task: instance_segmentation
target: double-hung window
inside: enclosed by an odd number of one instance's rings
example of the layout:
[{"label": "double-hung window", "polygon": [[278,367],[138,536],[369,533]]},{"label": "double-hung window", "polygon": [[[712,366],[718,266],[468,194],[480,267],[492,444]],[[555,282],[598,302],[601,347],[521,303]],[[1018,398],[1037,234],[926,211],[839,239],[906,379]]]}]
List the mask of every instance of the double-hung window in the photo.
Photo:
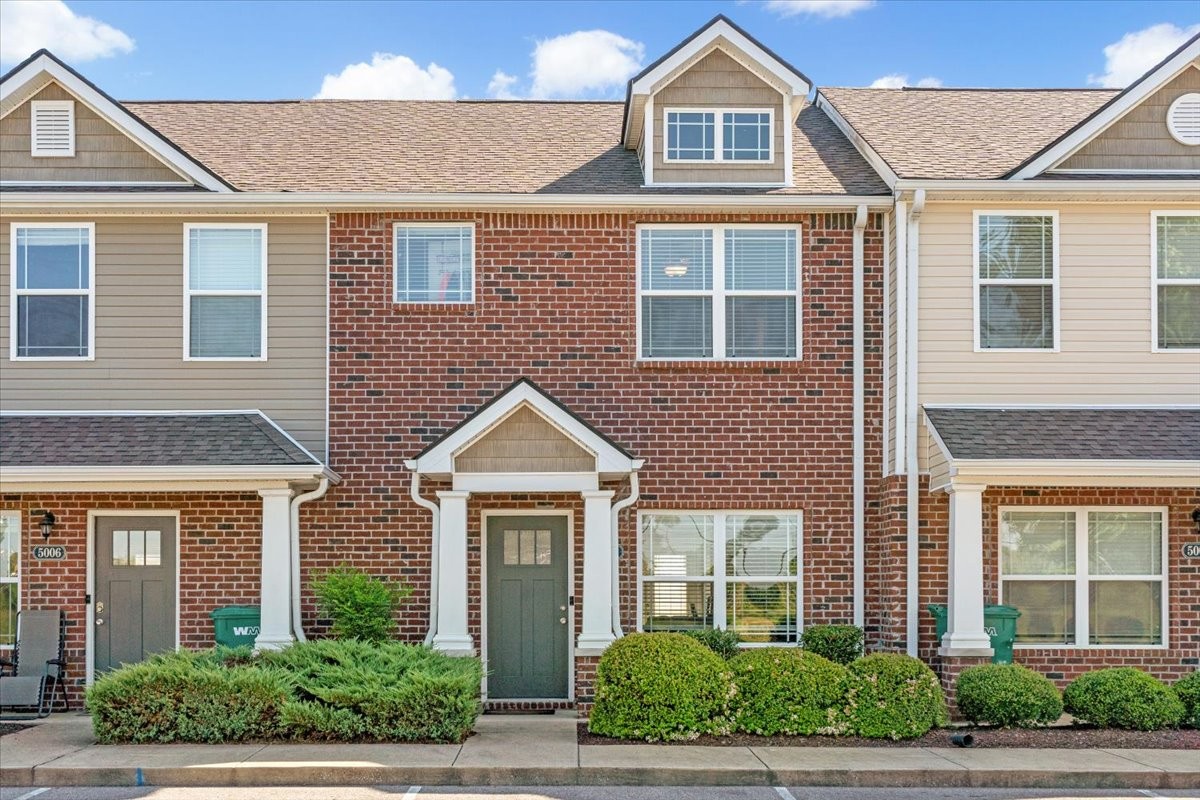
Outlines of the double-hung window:
[{"label": "double-hung window", "polygon": [[16,619],[20,606],[20,515],[15,512],[1,512],[0,517],[0,649],[15,646],[16,636]]},{"label": "double-hung window", "polygon": [[11,227],[11,258],[10,357],[16,360],[29,359],[91,360],[94,347],[94,315],[95,231],[92,223],[13,223]]},{"label": "double-hung window", "polygon": [[396,302],[413,303],[472,303],[474,298],[474,226],[470,223],[397,223],[394,228],[394,298]]},{"label": "double-hung window", "polygon": [[1058,266],[1058,220],[1056,212],[975,212],[974,264],[975,284],[975,350],[1057,350],[1059,341],[1057,284]]},{"label": "double-hung window", "polygon": [[1200,214],[1193,212],[1153,212],[1152,217],[1152,324],[1153,350],[1200,350]]},{"label": "double-hung window", "polygon": [[265,360],[267,356],[267,228],[266,224],[198,223],[184,225],[184,356],[186,360]]},{"label": "double-hung window", "polygon": [[1000,521],[1001,581],[1002,601],[1022,611],[1017,624],[1016,643],[1041,645],[1152,646],[1164,644],[1167,593],[1164,586],[1165,512],[1160,509],[1105,508],[1101,509],[1002,509]]},{"label": "double-hung window", "polygon": [[639,229],[638,249],[639,323],[639,357],[643,359],[796,359],[800,352],[800,320],[799,229],[794,226],[728,226],[644,226]]},{"label": "double-hung window", "polygon": [[664,163],[683,162],[734,162],[773,163],[774,112],[769,109],[709,110],[705,109],[665,109],[663,118],[665,134]]},{"label": "double-hung window", "polygon": [[646,631],[677,631],[713,628],[734,630],[748,643],[796,643],[801,626],[800,602],[801,513],[797,512],[663,512],[645,512],[640,517],[641,542],[640,627]]}]

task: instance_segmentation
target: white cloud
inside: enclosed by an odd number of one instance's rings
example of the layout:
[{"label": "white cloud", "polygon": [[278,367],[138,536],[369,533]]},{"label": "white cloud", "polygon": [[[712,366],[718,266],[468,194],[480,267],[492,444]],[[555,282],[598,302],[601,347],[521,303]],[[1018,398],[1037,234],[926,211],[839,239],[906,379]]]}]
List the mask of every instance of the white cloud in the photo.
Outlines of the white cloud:
[{"label": "white cloud", "polygon": [[887,88],[892,89],[913,86],[921,88],[937,88],[943,85],[942,79],[930,76],[919,79],[915,83],[909,82],[909,75],[896,73],[883,76],[870,83],[870,88]]},{"label": "white cloud", "polygon": [[1113,88],[1124,88],[1148,71],[1190,38],[1200,32],[1200,23],[1183,29],[1171,23],[1160,23],[1138,31],[1127,33],[1119,40],[1106,46],[1103,51],[1106,59],[1105,73],[1101,75],[1089,75],[1088,82],[1094,85]]},{"label": "white cloud", "polygon": [[799,15],[809,15],[827,18],[836,18],[849,16],[857,12],[871,7],[875,4],[874,0],[767,0],[765,6],[768,11],[773,12],[782,17],[787,17]]},{"label": "white cloud", "polygon": [[408,99],[435,100],[454,99],[457,95],[454,83],[454,75],[448,70],[432,62],[424,70],[407,56],[384,53],[374,53],[370,64],[363,62],[347,65],[338,75],[326,75],[315,99]]},{"label": "white cloud", "polygon": [[516,99],[517,96],[512,92],[512,87],[517,83],[518,79],[516,76],[510,75],[498,69],[494,74],[489,82],[487,89],[489,96],[496,99],[507,100]]},{"label": "white cloud", "polygon": [[610,93],[639,71],[645,55],[644,45],[606,30],[590,30],[573,32],[537,42],[532,55],[532,83],[530,94],[536,98],[563,97],[577,97],[591,93]]},{"label": "white cloud", "polygon": [[0,5],[0,62],[13,63],[24,59],[40,48],[47,48],[68,62],[81,62],[131,52],[135,46],[134,40],[122,31],[90,17],[76,15],[62,0],[3,0]]}]

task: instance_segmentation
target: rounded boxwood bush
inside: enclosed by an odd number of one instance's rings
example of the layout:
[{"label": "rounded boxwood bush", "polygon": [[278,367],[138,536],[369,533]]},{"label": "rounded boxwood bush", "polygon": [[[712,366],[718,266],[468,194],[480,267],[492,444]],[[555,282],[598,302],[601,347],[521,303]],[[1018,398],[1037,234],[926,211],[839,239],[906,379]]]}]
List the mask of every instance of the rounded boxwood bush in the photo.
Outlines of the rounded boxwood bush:
[{"label": "rounded boxwood bush", "polygon": [[840,707],[844,697],[847,673],[844,667],[814,653],[791,648],[765,648],[744,651],[729,662],[736,691],[731,704],[732,717],[736,730],[761,735],[810,735],[815,733],[836,734],[844,731]]},{"label": "rounded boxwood bush", "polygon": [[990,664],[968,668],[961,673],[956,683],[956,699],[959,711],[971,722],[1003,726],[1030,727],[1050,724],[1058,720],[1064,710],[1061,693],[1051,681],[1037,672],[1016,664]]},{"label": "rounded boxwood bush", "polygon": [[864,633],[862,628],[852,625],[843,625],[824,624],[807,626],[801,634],[801,645],[807,650],[822,656],[836,663],[846,665],[852,662],[863,654]]},{"label": "rounded boxwood bush", "polygon": [[848,684],[845,709],[850,732],[866,737],[899,739],[919,737],[934,727],[948,723],[948,713],[939,680],[930,668],[918,659],[903,654],[881,653],[866,656],[851,663],[848,668]]},{"label": "rounded boxwood bush", "polygon": [[728,731],[728,706],[733,689],[725,662],[708,648],[691,638],[676,633],[634,633],[621,638],[608,647],[598,663],[594,704],[589,720],[589,731],[600,735],[649,741],[690,739],[704,733],[724,733]]},{"label": "rounded boxwood bush", "polygon": [[1184,717],[1184,704],[1175,693],[1161,681],[1134,667],[1118,667],[1097,670],[1083,674],[1069,684],[1064,692],[1064,703],[1067,711],[1079,720],[1099,726],[1141,730],[1153,730],[1177,726]]},{"label": "rounded boxwood bush", "polygon": [[1185,715],[1184,722],[1192,727],[1200,729],[1200,670],[1196,670],[1173,684],[1172,689],[1185,707]]}]

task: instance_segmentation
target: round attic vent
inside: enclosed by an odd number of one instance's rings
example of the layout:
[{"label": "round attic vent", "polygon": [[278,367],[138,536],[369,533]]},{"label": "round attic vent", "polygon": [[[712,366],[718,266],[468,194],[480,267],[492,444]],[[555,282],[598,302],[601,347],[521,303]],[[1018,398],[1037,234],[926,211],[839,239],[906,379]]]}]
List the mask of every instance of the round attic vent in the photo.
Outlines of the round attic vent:
[{"label": "round attic vent", "polygon": [[1195,146],[1200,145],[1200,93],[1193,92],[1179,96],[1170,106],[1167,113],[1167,123],[1169,131],[1174,138],[1185,145]]}]

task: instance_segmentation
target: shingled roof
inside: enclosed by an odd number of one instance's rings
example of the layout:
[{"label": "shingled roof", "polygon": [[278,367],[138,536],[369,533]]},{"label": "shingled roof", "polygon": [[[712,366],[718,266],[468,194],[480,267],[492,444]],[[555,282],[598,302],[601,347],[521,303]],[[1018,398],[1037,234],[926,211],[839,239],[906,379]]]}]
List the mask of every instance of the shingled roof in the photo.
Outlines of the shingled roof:
[{"label": "shingled roof", "polygon": [[939,407],[925,409],[926,416],[951,458],[971,460],[1014,459],[1050,460],[1061,459],[1098,460],[1169,460],[1200,461],[1200,408],[1119,408],[1097,409],[1046,408],[996,409]]},{"label": "shingled roof", "polygon": [[824,87],[819,90],[840,115],[857,131],[899,177],[913,179],[1000,179],[1047,146],[1119,93],[1115,90],[1072,89],[1066,90],[1016,89],[885,89]]},{"label": "shingled roof", "polygon": [[888,194],[887,187],[823,111],[807,105],[798,116],[793,138],[794,187],[773,189],[735,188],[644,188],[637,155],[620,145],[623,103],[603,102],[306,100],[273,102],[128,102],[123,105],[242,191],[585,194],[718,194],[863,195]]},{"label": "shingled roof", "polygon": [[318,460],[282,432],[274,423],[257,411],[206,414],[0,414],[0,467],[83,466],[148,467],[244,466],[321,466]]}]

